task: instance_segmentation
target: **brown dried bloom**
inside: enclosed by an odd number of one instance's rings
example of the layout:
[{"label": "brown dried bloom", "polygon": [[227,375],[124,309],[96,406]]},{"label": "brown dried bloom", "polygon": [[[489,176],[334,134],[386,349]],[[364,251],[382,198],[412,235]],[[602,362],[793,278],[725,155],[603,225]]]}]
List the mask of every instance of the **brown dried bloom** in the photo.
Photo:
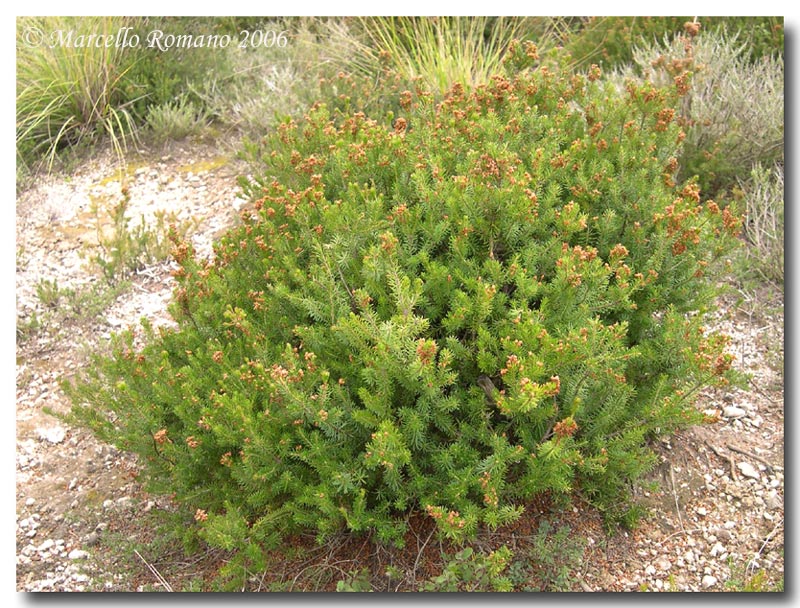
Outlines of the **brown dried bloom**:
[{"label": "brown dried bloom", "polygon": [[692,37],[696,36],[699,32],[702,25],[698,22],[694,21],[692,22],[688,22],[684,23],[684,29],[689,36]]}]

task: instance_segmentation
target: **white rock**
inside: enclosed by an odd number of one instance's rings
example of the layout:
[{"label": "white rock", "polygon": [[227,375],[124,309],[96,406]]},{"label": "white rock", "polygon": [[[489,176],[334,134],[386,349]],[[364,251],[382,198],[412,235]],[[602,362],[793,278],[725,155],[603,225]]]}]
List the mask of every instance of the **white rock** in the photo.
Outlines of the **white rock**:
[{"label": "white rock", "polygon": [[71,550],[68,555],[68,558],[72,560],[84,559],[88,556],[88,552],[78,549]]},{"label": "white rock", "polygon": [[44,552],[48,550],[55,545],[55,542],[51,539],[46,539],[42,544],[37,547],[37,552]]},{"label": "white rock", "polygon": [[747,413],[745,409],[734,406],[726,406],[723,410],[723,416],[727,418],[739,418],[745,416]]},{"label": "white rock", "polygon": [[707,589],[717,584],[717,578],[711,575],[705,575],[702,580],[701,584],[703,588]]},{"label": "white rock", "polygon": [[651,564],[645,568],[645,574],[651,576],[656,573],[656,568]]},{"label": "white rock", "polygon": [[765,499],[765,505],[767,509],[773,510],[781,508],[782,505],[782,501],[775,490],[772,490]]},{"label": "white rock", "polygon": [[687,551],[683,556],[684,561],[688,563],[693,563],[695,558],[694,553],[691,551]]},{"label": "white rock", "polygon": [[655,561],[655,565],[658,569],[662,571],[666,571],[670,569],[672,564],[671,564],[670,560],[665,557],[661,557]]},{"label": "white rock", "polygon": [[728,530],[733,529],[736,525],[737,524],[733,521],[729,521],[731,520],[724,522],[724,528]]},{"label": "white rock", "polygon": [[49,442],[55,444],[61,443],[65,439],[66,432],[64,428],[59,426],[48,428],[38,428],[37,433],[41,439]]},{"label": "white rock", "polygon": [[744,476],[756,479],[760,478],[760,473],[754,466],[747,462],[738,462],[737,467]]},{"label": "white rock", "polygon": [[725,553],[725,547],[719,542],[717,542],[712,548],[710,552],[712,556],[716,556]]},{"label": "white rock", "polygon": [[698,514],[702,516],[706,516],[708,513],[707,509],[703,507],[698,507],[696,510],[697,514]]},{"label": "white rock", "polygon": [[30,497],[26,500],[25,505],[27,506],[31,506],[36,502],[35,498],[31,497]]}]

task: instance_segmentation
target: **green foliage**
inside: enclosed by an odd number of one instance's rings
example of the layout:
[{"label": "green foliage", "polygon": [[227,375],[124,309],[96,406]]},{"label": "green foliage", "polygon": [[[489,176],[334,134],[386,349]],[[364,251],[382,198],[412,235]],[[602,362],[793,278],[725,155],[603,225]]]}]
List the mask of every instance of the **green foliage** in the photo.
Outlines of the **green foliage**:
[{"label": "green foliage", "polygon": [[[211,17],[174,17],[162,16],[139,18],[129,36],[139,36],[140,44],[135,50],[136,60],[126,78],[126,90],[137,92],[132,110],[139,124],[143,124],[151,108],[174,103],[178,100],[199,104],[200,100],[192,91],[201,83],[215,81],[229,75],[228,54],[210,37],[234,34],[228,31],[228,20]],[[169,37],[178,35],[191,36],[198,40],[202,36],[203,44],[189,46],[175,43],[168,47]]]},{"label": "green foliage", "polygon": [[687,133],[680,159],[679,179],[698,176],[701,188],[709,197],[731,191],[742,177],[749,175],[755,163],[770,164],[783,161],[784,117],[784,69],[782,55],[766,56],[753,60],[749,57],[746,37],[720,30],[698,34],[693,37],[681,35],[672,40],[642,45],[634,51],[635,67],[621,72],[625,78],[635,77],[636,71],[659,86],[671,86],[679,78],[687,92],[678,110],[680,121]]},{"label": "green foliage", "polygon": [[370,578],[370,574],[368,569],[364,569],[351,576],[349,580],[341,580],[337,582],[336,592],[373,592],[372,585]]},{"label": "green foliage", "polygon": [[745,279],[752,278],[771,282],[783,289],[784,277],[784,171],[782,164],[775,164],[770,170],[759,163],[752,169],[749,180],[741,180],[738,194],[744,201],[744,207],[746,212],[745,235],[749,245],[745,251],[737,274]]},{"label": "green foliage", "polygon": [[[651,17],[641,16],[633,17],[615,16],[611,17],[593,17],[573,26],[573,33],[565,35],[565,50],[570,54],[578,69],[587,68],[594,63],[606,68],[622,67],[633,60],[633,52],[636,47],[670,39],[683,32],[686,23],[694,21],[695,17]],[[702,32],[718,32],[724,28],[730,33],[740,32],[748,50],[748,58],[753,61],[768,56],[782,56],[784,44],[783,18],[777,17],[698,17]]]},{"label": "green foliage", "polygon": [[489,553],[477,553],[470,547],[466,547],[455,554],[447,563],[442,573],[423,584],[421,591],[432,592],[476,592],[487,591],[508,592],[513,590],[513,586],[509,578],[503,575],[513,556],[512,552],[507,546],[503,546],[497,550]]},{"label": "green foliage", "polygon": [[583,540],[579,540],[570,536],[570,527],[562,526],[554,531],[549,521],[545,520],[540,523],[538,530],[529,540],[529,545],[524,553],[516,557],[509,567],[508,576],[514,587],[524,591],[559,592],[571,592],[574,581],[571,577],[576,570],[583,556],[584,548]]},{"label": "green foliage", "polygon": [[378,543],[403,544],[408,510],[424,510],[445,537],[462,542],[482,526],[494,528],[517,519],[526,500],[540,492],[570,493],[575,486],[612,516],[624,511],[630,483],[653,463],[646,441],[697,419],[692,397],[704,386],[729,382],[731,359],[723,336],[706,334],[703,323],[717,290],[703,275],[718,276],[716,263],[730,251],[741,224],[729,208],[701,200],[695,183],[673,185],[679,128],[672,120],[677,93],[632,83],[624,93],[602,83],[595,69],[587,77],[561,75],[543,67],[511,79],[499,76],[470,92],[456,84],[440,104],[423,90],[400,94],[401,115],[377,122],[360,113],[342,116],[318,104],[299,122],[285,120],[265,143],[248,147],[254,177],[242,183],[252,202],[239,224],[217,243],[213,260],[195,260],[191,245],[174,234],[177,284],[172,310],[178,328],[155,330],[144,324],[144,346],[138,348],[130,331],[114,337],[110,358],[98,358],[77,384],[64,386],[74,403],[71,419],[89,427],[101,438],[140,455],[149,489],[171,493],[197,511],[206,539],[259,564],[257,552],[295,531],[312,529],[323,539],[339,531],[370,532]]},{"label": "green foliage", "polygon": [[[449,556],[443,556],[444,562],[441,574],[431,577],[420,585],[417,591],[428,592],[509,592],[514,590],[514,584],[511,577],[506,575],[510,572],[509,565],[516,562],[511,562],[515,554],[506,546],[502,546],[498,549],[490,552],[476,551],[471,547],[466,547]],[[337,592],[375,592],[369,569],[363,569],[353,573],[346,579],[337,581]],[[390,566],[385,573],[388,578],[400,578],[400,572]]]},{"label": "green foliage", "polygon": [[756,593],[775,592],[784,592],[784,578],[781,572],[776,572],[771,569],[758,567],[756,558],[745,565],[738,563],[737,564],[732,557],[727,560],[731,573],[730,578],[724,582],[727,591],[734,592]]},{"label": "green foliage", "polygon": [[114,37],[118,31],[135,23],[135,19],[123,17],[20,17],[17,21],[16,143],[18,164],[24,166],[35,165],[42,161],[50,169],[59,150],[91,139],[99,134],[109,136],[117,152],[121,154],[135,128],[135,121],[130,107],[140,93],[126,87],[126,79],[136,59],[136,54],[117,45],[98,45],[87,42],[88,35]]},{"label": "green foliage", "polygon": [[39,304],[35,310],[31,310],[27,316],[17,320],[17,339],[19,344],[25,343],[30,344],[33,339],[39,337],[47,338],[39,345],[45,347],[59,338],[66,327],[95,322],[128,285],[124,281],[111,286],[102,282],[97,282],[77,287],[61,287],[56,280],[42,279],[36,286],[36,293]]},{"label": "green foliage", "polygon": [[146,122],[156,140],[161,141],[181,139],[189,135],[198,133],[206,124],[203,112],[194,102],[188,100],[186,96],[181,96],[179,99],[149,108],[146,118]]},{"label": "green foliage", "polygon": [[[229,75],[228,54],[210,44],[184,49],[180,44],[163,51],[150,37],[155,32],[164,35],[211,36],[225,33],[230,25],[227,21],[209,18],[160,17],[20,17],[17,21],[17,157],[22,177],[44,165],[49,171],[61,151],[105,137],[109,139],[118,155],[122,156],[142,125],[160,128],[159,133],[182,137],[186,126],[198,127],[204,114],[199,98],[191,92],[201,83],[217,81]],[[192,113],[196,122],[187,121]]]},{"label": "green foliage", "polygon": [[97,234],[99,252],[91,257],[91,261],[98,267],[109,284],[113,285],[151,264],[165,260],[170,254],[172,246],[167,234],[171,230],[185,236],[190,226],[187,222],[179,223],[175,215],[159,211],[155,215],[155,224],[149,227],[143,216],[137,225],[131,225],[131,220],[127,213],[130,203],[130,196],[128,188],[123,186],[120,199],[110,210],[110,229],[105,228],[105,222],[101,221],[101,215],[98,201],[92,201],[92,211],[96,218]]},{"label": "green foliage", "polygon": [[512,17],[373,17],[361,19],[359,23],[366,42],[359,45],[362,51],[354,67],[360,67],[367,73],[378,74],[386,67],[400,74],[408,84],[418,80],[426,87],[442,95],[453,85],[472,86],[489,83],[491,76],[499,72],[505,52],[512,41],[520,36],[525,20]]}]

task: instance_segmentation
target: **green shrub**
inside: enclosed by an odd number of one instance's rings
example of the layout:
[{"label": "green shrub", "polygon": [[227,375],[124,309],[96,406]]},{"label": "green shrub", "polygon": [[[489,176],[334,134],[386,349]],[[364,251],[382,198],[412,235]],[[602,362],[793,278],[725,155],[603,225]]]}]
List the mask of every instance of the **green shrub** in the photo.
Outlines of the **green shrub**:
[{"label": "green shrub", "polygon": [[183,138],[190,135],[199,133],[207,124],[202,110],[193,102],[188,100],[186,96],[180,96],[177,100],[149,107],[145,121],[152,133],[155,140],[161,142]]},{"label": "green shrub", "polygon": [[432,592],[464,592],[491,591],[506,592],[514,590],[510,579],[503,575],[514,553],[506,546],[502,546],[498,550],[487,553],[475,553],[471,547],[466,547],[455,554],[447,563],[442,573],[426,582],[422,587],[421,591]]},{"label": "green shrub", "polygon": [[[225,49],[219,49],[220,63],[226,66],[216,78],[204,78],[190,84],[192,94],[198,98],[208,113],[219,123],[249,136],[258,137],[274,127],[277,117],[289,115],[300,115],[303,109],[320,96],[317,73],[323,71],[326,60],[321,54],[326,44],[318,41],[316,28],[323,27],[314,20],[298,18],[268,21],[237,30],[237,36],[245,29],[255,36],[249,39],[261,45],[254,48],[231,45]],[[256,37],[255,32],[265,33],[266,38]],[[283,37],[278,42],[277,37],[280,33]]]},{"label": "green shrub", "polygon": [[775,164],[771,170],[764,167],[759,163],[753,169],[748,180],[740,180],[740,194],[743,199],[746,213],[745,236],[749,245],[746,249],[741,270],[745,277],[756,277],[762,280],[770,281],[782,287],[784,282],[784,170],[782,164]]},{"label": "green shrub", "polygon": [[[196,86],[226,78],[230,73],[227,49],[208,41],[210,36],[235,35],[229,31],[228,20],[211,17],[173,17],[161,16],[140,18],[129,35],[139,37],[140,44],[134,49],[136,58],[126,79],[126,86],[132,91],[137,91],[136,100],[132,105],[132,112],[137,118],[138,124],[144,124],[150,108],[172,103],[180,99],[199,105],[201,101],[193,91]],[[205,36],[206,42],[201,45],[189,46],[171,41],[170,36]],[[232,42],[228,48],[236,46]]]},{"label": "green shrub", "polygon": [[[572,24],[573,32],[565,36],[565,48],[579,69],[585,69],[594,63],[606,68],[622,67],[634,60],[633,50],[637,47],[671,39],[684,32],[684,23],[695,21],[694,17],[654,17],[636,16],[590,17],[582,23]],[[767,56],[783,56],[784,38],[783,19],[779,17],[700,17],[696,19],[701,25],[701,32],[718,32],[724,29],[733,34],[739,32],[742,41],[746,43],[748,60],[754,61]]]},{"label": "green shrub", "polygon": [[543,69],[510,80],[500,76],[471,93],[456,85],[441,103],[401,93],[404,115],[378,123],[362,114],[333,117],[323,104],[312,108],[302,122],[282,122],[265,147],[249,146],[254,178],[242,182],[253,203],[241,222],[217,243],[213,260],[195,260],[191,246],[175,235],[175,329],[146,329],[143,348],[129,331],[113,339],[113,356],[97,359],[76,386],[64,385],[74,402],[72,419],[91,427],[99,437],[139,454],[150,490],[172,493],[195,512],[205,538],[223,549],[245,549],[243,566],[261,563],[258,550],[294,531],[313,529],[323,538],[342,529],[372,533],[377,541],[402,544],[409,509],[428,513],[444,536],[461,541],[481,525],[495,527],[514,520],[534,493],[567,493],[577,487],[612,517],[624,512],[629,484],[654,462],[646,440],[698,419],[692,399],[703,385],[728,382],[731,357],[724,353],[725,337],[705,333],[702,320],[717,291],[704,275],[718,276],[714,263],[730,250],[741,221],[712,201],[702,204],[694,183],[671,187],[680,128],[671,120],[678,98],[649,85],[631,86],[623,95],[598,80],[599,73],[568,77]]},{"label": "green shrub", "polygon": [[782,56],[766,56],[752,62],[749,57],[747,45],[739,37],[720,31],[702,32],[691,40],[683,35],[673,40],[643,46],[634,51],[636,69],[621,72],[628,78],[637,70],[659,86],[668,86],[685,74],[688,91],[679,109],[687,134],[680,160],[680,178],[698,176],[702,190],[712,197],[722,191],[730,191],[737,183],[738,178],[749,175],[755,163],[771,164],[783,161],[784,113],[784,69]]}]

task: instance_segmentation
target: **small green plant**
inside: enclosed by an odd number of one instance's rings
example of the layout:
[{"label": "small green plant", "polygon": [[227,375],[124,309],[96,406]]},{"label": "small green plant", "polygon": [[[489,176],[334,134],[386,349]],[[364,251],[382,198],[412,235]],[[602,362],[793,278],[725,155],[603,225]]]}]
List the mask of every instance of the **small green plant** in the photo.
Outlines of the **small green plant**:
[{"label": "small green plant", "polygon": [[37,297],[44,308],[49,309],[54,309],[58,307],[59,303],[63,296],[70,292],[58,288],[57,280],[42,279],[36,286],[36,291]]},{"label": "small green plant", "polygon": [[60,287],[56,280],[43,279],[35,286],[39,306],[17,321],[17,338],[19,344],[30,343],[33,338],[45,336],[49,339],[45,343],[51,343],[60,336],[67,326],[72,327],[96,321],[108,307],[128,285],[123,281],[111,287],[99,281],[77,287]]},{"label": "small green plant", "polygon": [[373,590],[370,578],[370,574],[368,569],[362,569],[351,577],[349,580],[341,580],[337,582],[336,592],[372,592]]},{"label": "small green plant", "polygon": [[148,226],[143,216],[137,225],[131,225],[131,219],[127,214],[130,204],[130,192],[124,185],[121,190],[121,198],[112,208],[110,212],[111,227],[107,229],[97,200],[92,201],[92,211],[95,216],[99,252],[91,256],[90,261],[97,266],[108,283],[113,285],[150,265],[167,259],[171,251],[171,243],[167,235],[170,229],[184,236],[191,225],[187,222],[179,223],[175,215],[160,211],[155,214],[155,225]]},{"label": "small green plant", "polygon": [[765,568],[756,567],[753,562],[748,562],[745,567],[740,563],[735,562],[733,558],[729,558],[728,563],[731,573],[730,577],[725,582],[725,588],[732,592],[760,593],[771,592],[784,592],[784,581],[782,575],[778,577],[771,573]]},{"label": "small green plant", "polygon": [[[142,348],[128,331],[113,338],[110,358],[98,357],[75,385],[64,385],[74,404],[70,420],[90,427],[99,437],[140,455],[148,488],[171,493],[193,509],[205,540],[259,565],[264,553],[291,533],[313,529],[321,541],[343,531],[372,534],[377,543],[403,545],[412,510],[431,518],[441,536],[459,542],[518,519],[527,500],[540,493],[569,494],[575,485],[613,521],[627,511],[631,484],[655,462],[647,440],[700,419],[693,400],[701,388],[735,381],[726,337],[706,331],[704,318],[718,294],[717,278],[742,226],[732,208],[702,198],[695,182],[674,183],[680,129],[673,119],[681,91],[631,83],[623,92],[603,82],[597,68],[582,76],[542,68],[509,78],[500,74],[472,91],[456,83],[441,102],[425,90],[401,92],[397,103],[403,114],[372,120],[363,113],[335,116],[323,103],[313,107],[301,121],[286,120],[263,142],[247,146],[253,178],[241,182],[252,202],[241,221],[216,244],[213,260],[195,260],[191,244],[173,232],[176,288],[172,311],[177,327],[157,331],[145,324]],[[242,562],[240,572],[259,570]]]},{"label": "small green plant", "polygon": [[152,133],[155,140],[161,142],[180,139],[201,132],[207,123],[202,110],[193,102],[188,100],[186,96],[182,96],[177,100],[150,107],[146,117],[146,123]]},{"label": "small green plant", "polygon": [[497,550],[489,553],[476,552],[471,547],[467,547],[457,552],[446,564],[442,573],[430,579],[422,585],[421,591],[432,592],[468,592],[489,591],[506,592],[514,590],[511,580],[504,574],[513,556],[513,552],[507,546],[503,546]]},{"label": "small green plant", "polygon": [[549,521],[543,520],[535,534],[528,540],[526,551],[516,559],[516,564],[523,564],[524,568],[517,566],[515,570],[518,578],[521,569],[525,574],[527,582],[523,590],[530,591],[564,592],[572,590],[574,581],[571,577],[580,564],[584,550],[584,541],[571,536],[571,529],[567,526],[562,526],[554,531]]}]

